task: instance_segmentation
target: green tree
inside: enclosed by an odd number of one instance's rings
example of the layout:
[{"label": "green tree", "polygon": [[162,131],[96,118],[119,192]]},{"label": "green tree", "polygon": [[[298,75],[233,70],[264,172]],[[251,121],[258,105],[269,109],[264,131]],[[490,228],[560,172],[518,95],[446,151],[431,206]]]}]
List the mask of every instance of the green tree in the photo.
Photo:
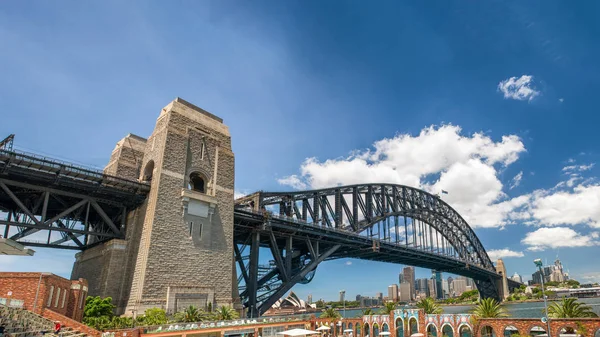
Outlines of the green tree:
[{"label": "green tree", "polygon": [[152,325],[157,325],[166,324],[168,321],[167,316],[165,310],[158,308],[150,308],[145,311],[143,316],[139,321],[145,325],[151,326]]},{"label": "green tree", "polygon": [[394,302],[386,302],[384,306],[380,312],[383,314],[389,314],[392,312],[396,309],[396,303]]},{"label": "green tree", "polygon": [[231,320],[239,318],[239,314],[236,310],[229,306],[220,306],[214,313],[214,318],[217,320]]},{"label": "green tree", "polygon": [[440,314],[444,311],[443,310],[434,300],[434,299],[430,297],[427,297],[421,300],[415,305],[419,308],[424,310],[426,315],[427,314]]},{"label": "green tree", "polygon": [[488,298],[480,300],[471,312],[475,317],[480,318],[495,318],[508,317],[506,310],[496,300],[492,298]]},{"label": "green tree", "polygon": [[316,307],[319,308],[324,308],[325,306],[325,302],[322,300],[318,300],[316,303]]},{"label": "green tree", "polygon": [[591,307],[583,303],[579,302],[574,298],[564,298],[559,302],[555,302],[551,304],[548,308],[548,316],[551,318],[581,318],[598,317],[598,315],[593,312]]},{"label": "green tree", "polygon": [[362,311],[362,315],[365,316],[373,315],[375,314],[374,312],[371,308],[367,308]]},{"label": "green tree", "polygon": [[327,308],[321,313],[320,318],[325,318],[336,319],[341,318],[341,314],[336,310],[333,308]]},{"label": "green tree", "polygon": [[85,318],[100,317],[107,316],[109,319],[114,315],[113,310],[115,307],[112,303],[112,298],[110,297],[102,298],[98,296],[95,297],[91,296],[86,298],[83,316]]}]

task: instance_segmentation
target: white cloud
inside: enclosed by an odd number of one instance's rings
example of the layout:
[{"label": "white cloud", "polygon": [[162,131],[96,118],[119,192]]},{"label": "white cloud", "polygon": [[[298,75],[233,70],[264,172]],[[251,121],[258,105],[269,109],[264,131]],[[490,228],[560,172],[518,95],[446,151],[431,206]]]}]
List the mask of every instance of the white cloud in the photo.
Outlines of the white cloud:
[{"label": "white cloud", "polygon": [[600,228],[600,185],[578,185],[571,190],[563,191],[554,191],[550,192],[544,191],[538,191],[534,192],[534,198],[530,208],[532,217],[541,223],[548,226],[586,224],[592,227]]},{"label": "white cloud", "polygon": [[519,186],[523,176],[523,172],[521,171],[512,179],[511,184],[509,189],[511,189],[515,188]]},{"label": "white cloud", "polygon": [[536,231],[527,233],[524,239],[521,240],[521,243],[526,245],[530,251],[541,251],[547,249],[566,247],[582,247],[599,245],[600,241],[598,239],[599,235],[596,231],[587,235],[583,235],[570,228],[564,227],[558,227],[550,228],[544,227],[536,230]]},{"label": "white cloud", "polygon": [[560,98],[558,99],[560,103],[563,103],[564,102],[564,98]]},{"label": "white cloud", "polygon": [[[474,227],[497,227],[506,225],[511,211],[516,207],[520,207],[523,201],[519,199],[502,201],[506,196],[502,191],[503,185],[498,176],[499,166],[507,166],[516,161],[525,148],[519,137],[512,135],[503,136],[500,141],[495,141],[482,133],[463,135],[460,127],[452,125],[444,125],[439,127],[432,126],[425,128],[417,135],[401,134],[374,142],[372,149],[354,152],[346,158],[330,159],[321,162],[315,158],[307,158],[300,168],[300,175],[292,175],[278,180],[280,184],[292,186],[297,189],[313,188],[314,189],[342,185],[380,182],[401,184],[419,187],[434,193],[444,190],[450,192],[442,198],[456,209]],[[436,176],[437,180],[430,178]]]},{"label": "white cloud", "polygon": [[503,248],[505,249],[487,250],[488,255],[492,261],[503,258],[519,257],[523,257],[525,255],[521,252],[513,251],[507,248]]},{"label": "white cloud", "polygon": [[600,282],[600,272],[592,272],[588,273],[580,274],[578,279],[584,283],[589,282]]},{"label": "white cloud", "polygon": [[533,86],[533,76],[529,75],[523,75],[520,77],[511,77],[508,79],[501,81],[498,85],[498,90],[503,93],[505,99],[526,100],[530,101],[540,94],[540,91],[535,90]]},{"label": "white cloud", "polygon": [[574,172],[580,172],[589,170],[594,167],[595,163],[591,163],[587,165],[571,165],[563,167],[562,170],[563,171],[567,173]]},{"label": "white cloud", "polygon": [[238,190],[234,191],[234,199],[236,199],[246,196],[248,193],[240,191],[236,191]]},{"label": "white cloud", "polygon": [[277,180],[279,184],[291,186],[292,188],[299,189],[303,189],[307,188],[307,185],[296,175],[293,175],[286,177]]},{"label": "white cloud", "polygon": [[346,260],[345,265],[348,266],[352,265],[352,261],[347,261]]}]

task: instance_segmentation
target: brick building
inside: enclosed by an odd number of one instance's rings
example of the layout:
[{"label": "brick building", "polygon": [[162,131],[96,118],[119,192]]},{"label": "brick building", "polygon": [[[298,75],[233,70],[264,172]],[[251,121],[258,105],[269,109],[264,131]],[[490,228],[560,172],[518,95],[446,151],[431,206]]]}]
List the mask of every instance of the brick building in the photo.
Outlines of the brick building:
[{"label": "brick building", "polygon": [[4,298],[7,304],[22,304],[22,307],[41,315],[45,309],[47,309],[80,322],[83,314],[84,301],[88,291],[88,285],[86,279],[73,280],[69,280],[50,273],[20,272],[0,272],[0,298]]}]

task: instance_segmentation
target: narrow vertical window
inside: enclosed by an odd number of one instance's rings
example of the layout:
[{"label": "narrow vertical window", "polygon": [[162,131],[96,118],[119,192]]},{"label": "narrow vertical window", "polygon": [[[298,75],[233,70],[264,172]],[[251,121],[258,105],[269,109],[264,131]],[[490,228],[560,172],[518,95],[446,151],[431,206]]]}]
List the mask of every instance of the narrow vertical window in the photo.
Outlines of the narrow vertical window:
[{"label": "narrow vertical window", "polygon": [[60,298],[61,288],[59,288],[61,287],[57,288],[57,293],[55,301],[54,307],[58,307],[59,300]]},{"label": "narrow vertical window", "polygon": [[63,290],[63,296],[61,306],[61,308],[64,308],[65,304],[66,297],[67,291],[65,290],[67,289]]},{"label": "narrow vertical window", "polygon": [[200,222],[199,227],[199,231],[198,238],[201,239],[202,239],[202,234],[203,226]]},{"label": "narrow vertical window", "polygon": [[85,297],[85,293],[83,291],[81,292],[80,293],[80,299],[79,308],[82,309],[83,307],[83,302]]},{"label": "narrow vertical window", "polygon": [[189,223],[189,235],[191,238],[193,234],[193,230],[194,224],[191,220]]},{"label": "narrow vertical window", "polygon": [[205,144],[203,139],[201,149],[201,159],[204,159],[205,151]]},{"label": "narrow vertical window", "polygon": [[48,300],[46,306],[46,307],[50,307],[52,302],[53,293],[54,291],[54,287],[52,286],[50,286],[50,290]]}]

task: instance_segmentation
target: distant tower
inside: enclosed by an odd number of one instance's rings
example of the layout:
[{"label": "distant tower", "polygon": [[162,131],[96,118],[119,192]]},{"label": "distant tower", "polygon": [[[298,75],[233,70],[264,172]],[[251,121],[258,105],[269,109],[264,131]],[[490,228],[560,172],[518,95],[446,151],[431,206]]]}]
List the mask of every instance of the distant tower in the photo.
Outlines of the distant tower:
[{"label": "distant tower", "polygon": [[498,259],[497,261],[496,268],[496,272],[500,274],[501,274],[502,278],[501,279],[501,287],[498,287],[502,290],[500,295],[502,299],[506,299],[510,295],[508,287],[508,282],[506,273],[506,269],[502,259]]}]

